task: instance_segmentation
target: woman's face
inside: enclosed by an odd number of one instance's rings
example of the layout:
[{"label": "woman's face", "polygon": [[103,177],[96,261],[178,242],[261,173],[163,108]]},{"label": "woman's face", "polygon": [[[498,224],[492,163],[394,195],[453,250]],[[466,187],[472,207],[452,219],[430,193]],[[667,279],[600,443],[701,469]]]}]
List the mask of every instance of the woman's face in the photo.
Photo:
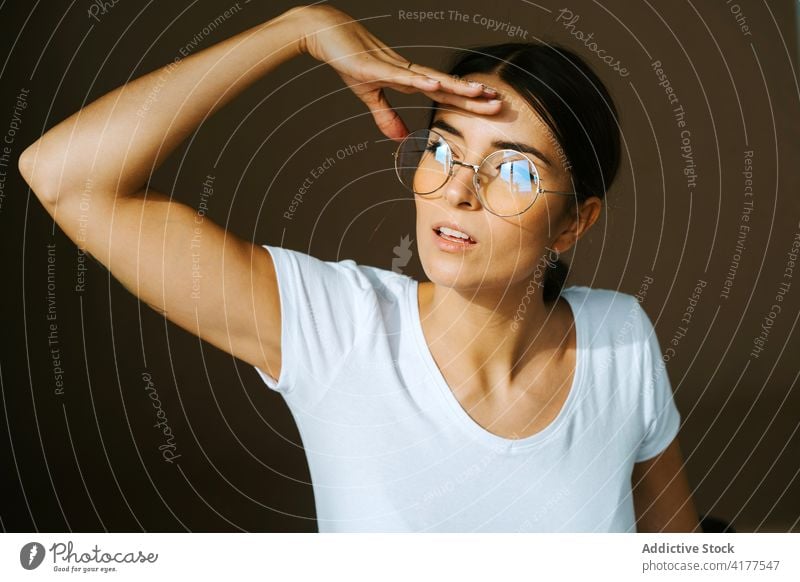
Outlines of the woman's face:
[{"label": "woman's face", "polygon": [[[553,261],[575,241],[568,226],[575,220],[576,206],[570,204],[574,197],[552,194],[540,194],[534,205],[520,215],[509,217],[500,217],[483,208],[474,190],[472,168],[455,165],[451,179],[435,192],[425,196],[415,196],[417,216],[417,244],[422,265],[428,278],[436,284],[461,290],[496,289],[501,293],[507,287],[539,276],[541,285],[547,261]],[[559,148],[546,125],[513,89],[494,76],[474,74],[465,78],[479,81],[495,88],[503,95],[502,111],[492,116],[477,115],[451,106],[439,106],[431,128],[445,138],[452,146],[454,159],[478,165],[487,155],[499,149],[520,149],[509,146],[499,147],[492,142],[514,142],[531,146],[543,154],[550,164],[530,153],[525,153],[536,165],[543,189],[572,192],[572,184]],[[466,244],[449,242],[438,229],[443,222],[467,234],[473,240]]]}]

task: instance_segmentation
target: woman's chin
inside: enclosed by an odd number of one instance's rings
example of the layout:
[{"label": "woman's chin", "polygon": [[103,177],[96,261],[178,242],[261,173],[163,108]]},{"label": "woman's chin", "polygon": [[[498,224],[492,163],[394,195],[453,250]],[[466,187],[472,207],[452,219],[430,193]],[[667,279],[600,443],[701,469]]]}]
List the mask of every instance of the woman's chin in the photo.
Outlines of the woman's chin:
[{"label": "woman's chin", "polygon": [[421,261],[425,274],[430,281],[438,286],[460,290],[476,289],[487,283],[486,279],[481,277],[487,274],[463,260],[455,260],[451,257],[421,257]]},{"label": "woman's chin", "polygon": [[420,261],[427,279],[438,286],[449,288],[459,291],[475,291],[479,289],[486,290],[493,288],[506,289],[516,284],[526,285],[536,275],[532,266],[533,257],[524,257],[528,262],[510,266],[494,261],[469,261],[463,257],[457,258],[447,253],[441,253],[436,249],[420,249]]}]

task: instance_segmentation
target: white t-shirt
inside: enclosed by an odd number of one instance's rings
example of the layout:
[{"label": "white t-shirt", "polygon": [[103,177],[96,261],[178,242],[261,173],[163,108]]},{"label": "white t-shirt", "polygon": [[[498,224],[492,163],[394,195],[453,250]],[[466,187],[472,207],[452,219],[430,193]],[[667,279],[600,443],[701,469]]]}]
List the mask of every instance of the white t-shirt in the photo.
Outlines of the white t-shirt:
[{"label": "white t-shirt", "polygon": [[632,465],[660,454],[678,433],[680,418],[652,324],[634,296],[611,290],[574,286],[563,289],[576,321],[577,361],[573,384],[559,415],[542,431],[522,439],[508,439],[490,432],[477,424],[459,404],[438,368],[424,338],[418,310],[417,282],[409,276],[347,260],[326,262],[297,251],[264,245],[274,258],[280,295],[282,363],[278,381],[256,368],[268,387],[281,393],[296,422],[308,460],[320,532],[636,532],[631,483]]}]

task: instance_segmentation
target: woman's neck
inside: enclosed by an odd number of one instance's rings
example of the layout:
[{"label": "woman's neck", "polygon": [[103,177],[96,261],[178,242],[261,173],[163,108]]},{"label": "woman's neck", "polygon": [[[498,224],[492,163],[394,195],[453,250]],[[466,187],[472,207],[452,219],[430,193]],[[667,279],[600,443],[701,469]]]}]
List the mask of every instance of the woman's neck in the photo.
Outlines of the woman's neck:
[{"label": "woman's neck", "polygon": [[554,309],[560,302],[544,302],[541,287],[526,282],[499,290],[458,290],[430,283],[420,283],[418,299],[421,319],[431,350],[440,356],[440,364],[473,371],[493,386],[511,385],[515,377],[527,366],[539,358],[544,362],[563,350],[564,328],[563,309]]}]

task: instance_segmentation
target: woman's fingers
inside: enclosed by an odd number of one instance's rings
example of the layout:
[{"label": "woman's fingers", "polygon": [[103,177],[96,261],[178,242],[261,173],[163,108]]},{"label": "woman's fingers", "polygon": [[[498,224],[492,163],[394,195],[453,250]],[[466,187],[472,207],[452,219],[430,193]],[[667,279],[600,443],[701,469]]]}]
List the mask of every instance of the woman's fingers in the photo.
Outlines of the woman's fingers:
[{"label": "woman's fingers", "polygon": [[471,87],[469,91],[462,90],[460,95],[447,90],[440,82],[432,83],[417,79],[412,81],[411,89],[408,85],[395,81],[392,88],[400,92],[410,93],[418,90],[436,102],[448,104],[479,114],[496,114],[501,108],[501,99],[493,99],[495,94],[485,94],[481,87]]},{"label": "woman's fingers", "polygon": [[455,94],[473,97],[487,97],[491,98],[499,95],[497,91],[480,83],[449,75],[425,66],[415,64],[411,66],[414,72],[423,76],[437,80],[442,90]]},{"label": "woman's fingers", "polygon": [[453,94],[448,92],[440,91],[438,92],[426,92],[425,94],[437,103],[451,105],[467,111],[482,115],[493,115],[499,113],[502,108],[502,100],[498,99],[477,99]]},{"label": "woman's fingers", "polygon": [[491,98],[497,96],[497,92],[477,82],[470,82],[466,80],[450,76],[430,68],[415,64],[411,65],[413,70],[408,69],[405,64],[384,63],[385,75],[384,79],[399,85],[409,86],[424,92],[441,91],[472,98]]},{"label": "woman's fingers", "polygon": [[[384,86],[405,93],[421,92],[438,103],[451,105],[476,114],[493,115],[502,109],[502,100],[492,98],[497,96],[497,92],[487,91],[482,84],[472,84],[428,68],[415,65],[411,71],[399,64],[383,61],[377,70],[373,70],[366,80],[364,75],[358,75],[364,79],[360,81],[348,75],[340,73],[347,83],[369,108],[380,131],[389,138],[397,141],[408,135],[408,130],[398,113],[390,105],[384,92]],[[374,81],[378,81],[382,87],[373,85]]]}]

